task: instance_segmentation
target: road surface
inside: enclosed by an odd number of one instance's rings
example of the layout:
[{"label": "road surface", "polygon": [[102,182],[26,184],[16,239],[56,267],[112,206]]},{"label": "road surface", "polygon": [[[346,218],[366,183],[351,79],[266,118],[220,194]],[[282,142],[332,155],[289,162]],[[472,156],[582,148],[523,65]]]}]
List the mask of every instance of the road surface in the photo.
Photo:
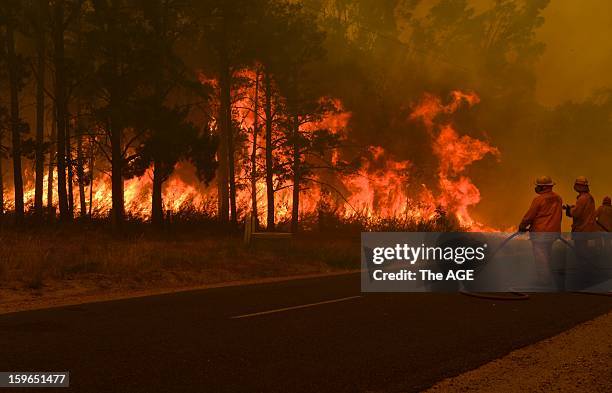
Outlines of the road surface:
[{"label": "road surface", "polygon": [[293,392],[418,391],[442,379],[476,367],[520,347],[551,336],[612,309],[612,298],[572,294],[553,295],[539,294],[526,301],[496,302],[450,294],[360,294],[358,274],[235,287],[228,287],[0,315],[0,371],[71,371],[71,388],[57,391],[97,392],[251,392],[266,391]]}]

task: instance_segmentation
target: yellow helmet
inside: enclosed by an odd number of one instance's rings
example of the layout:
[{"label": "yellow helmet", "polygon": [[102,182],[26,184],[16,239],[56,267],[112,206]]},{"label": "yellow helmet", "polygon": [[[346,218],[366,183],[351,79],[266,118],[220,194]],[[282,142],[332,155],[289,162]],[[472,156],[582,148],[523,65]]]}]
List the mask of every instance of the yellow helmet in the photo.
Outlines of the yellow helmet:
[{"label": "yellow helmet", "polygon": [[555,184],[550,176],[539,176],[535,181],[535,185],[538,186],[551,186],[555,185]]},{"label": "yellow helmet", "polygon": [[577,185],[581,185],[588,186],[589,184],[588,179],[584,176],[580,176],[576,178],[575,183]]}]

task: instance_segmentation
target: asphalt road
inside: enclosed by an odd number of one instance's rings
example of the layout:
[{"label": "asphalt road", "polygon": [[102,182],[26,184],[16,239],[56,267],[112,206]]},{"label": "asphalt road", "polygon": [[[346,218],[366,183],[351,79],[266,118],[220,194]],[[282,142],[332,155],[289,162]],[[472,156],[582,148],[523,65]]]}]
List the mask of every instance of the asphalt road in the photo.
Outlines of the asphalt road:
[{"label": "asphalt road", "polygon": [[41,391],[116,392],[254,392],[262,391],[307,392],[419,391],[441,379],[471,369],[520,347],[560,332],[612,309],[612,298],[572,294],[555,295],[539,294],[526,301],[494,302],[453,294],[365,294],[361,297],[358,274],[256,285],[211,289],[10,314],[0,316],[0,371],[71,371],[71,389],[45,389]]}]

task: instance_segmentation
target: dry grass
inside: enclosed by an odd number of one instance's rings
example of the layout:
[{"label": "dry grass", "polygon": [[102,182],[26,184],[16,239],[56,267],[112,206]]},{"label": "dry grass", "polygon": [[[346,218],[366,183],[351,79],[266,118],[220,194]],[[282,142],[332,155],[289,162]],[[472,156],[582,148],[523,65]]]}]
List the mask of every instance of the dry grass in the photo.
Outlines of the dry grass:
[{"label": "dry grass", "polygon": [[162,232],[131,231],[118,236],[105,229],[76,227],[33,230],[0,229],[0,288],[39,290],[54,286],[59,282],[72,282],[80,280],[90,280],[102,288],[125,287],[143,288],[148,287],[178,287],[238,280],[325,272],[357,268],[359,264],[358,237],[338,239],[331,242],[309,236],[290,242],[280,242],[258,243],[248,248],[243,246],[239,235],[231,236],[213,235],[188,228]]},{"label": "dry grass", "polygon": [[[443,214],[430,221],[416,221],[406,218],[379,220],[365,219],[362,215],[343,220],[332,214],[303,221],[306,233],[291,241],[260,241],[248,248],[243,245],[240,230],[228,235],[228,230],[209,218],[173,219],[163,230],[154,230],[150,225],[130,220],[120,234],[111,230],[105,220],[85,221],[64,226],[47,223],[40,225],[33,220],[18,228],[9,226],[0,227],[0,312],[11,311],[54,304],[65,304],[68,298],[98,299],[119,294],[130,296],[139,292],[166,291],[212,285],[228,282],[346,271],[359,268],[360,251],[359,246],[360,232],[366,230],[389,231],[440,231],[457,230],[459,226]],[[289,223],[279,223],[279,230],[286,230]]]}]

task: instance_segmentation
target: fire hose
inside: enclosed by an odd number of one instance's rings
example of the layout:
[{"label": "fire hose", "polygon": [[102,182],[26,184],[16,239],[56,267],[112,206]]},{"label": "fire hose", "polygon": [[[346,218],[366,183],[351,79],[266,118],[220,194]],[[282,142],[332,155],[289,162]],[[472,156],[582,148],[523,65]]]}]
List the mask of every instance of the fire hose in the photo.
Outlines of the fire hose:
[{"label": "fire hose", "polygon": [[[588,295],[603,296],[608,296],[608,297],[612,296],[612,292],[602,292],[582,291],[572,291],[572,293]],[[575,247],[570,243],[566,240],[560,237],[560,238],[564,243],[565,244],[573,250],[575,251]],[[604,226],[600,224],[602,228],[607,230]]]},{"label": "fire hose", "polygon": [[[475,292],[471,292],[464,290],[458,291],[463,295],[477,298],[481,299],[494,300],[510,301],[523,300],[527,300],[531,297],[527,294],[522,292],[514,291],[508,292],[513,296],[491,294],[479,293]],[[498,252],[509,242],[513,239],[518,236],[523,232],[517,231],[506,238],[502,242],[491,254],[490,258],[493,259]]]},{"label": "fire hose", "polygon": [[474,292],[464,291],[466,290],[460,290],[459,293],[466,296],[489,300],[513,301],[522,300],[527,300],[531,297],[527,294],[522,292],[515,291],[507,292],[513,296],[491,294],[487,294]]},{"label": "fire hose", "polygon": [[[572,291],[572,293],[588,295],[603,296],[612,296],[612,292],[602,292],[582,291]],[[561,237],[559,237],[559,241],[560,239],[567,247],[571,249],[575,252],[575,246],[565,239]],[[604,229],[606,228],[602,226]]]},{"label": "fire hose", "polygon": [[[517,291],[512,291],[508,292],[514,296],[509,296],[490,294],[471,292],[464,290],[458,291],[463,295],[482,299],[493,300],[513,301],[518,300],[527,300],[531,297],[525,293]],[[502,242],[491,254],[491,259],[493,259],[498,252],[503,248],[513,239],[523,233],[522,231],[518,231],[505,238]],[[601,296],[612,296],[612,292],[603,293],[601,292],[573,291],[572,293]],[[557,238],[569,248],[575,251],[575,246],[561,236]]]}]

